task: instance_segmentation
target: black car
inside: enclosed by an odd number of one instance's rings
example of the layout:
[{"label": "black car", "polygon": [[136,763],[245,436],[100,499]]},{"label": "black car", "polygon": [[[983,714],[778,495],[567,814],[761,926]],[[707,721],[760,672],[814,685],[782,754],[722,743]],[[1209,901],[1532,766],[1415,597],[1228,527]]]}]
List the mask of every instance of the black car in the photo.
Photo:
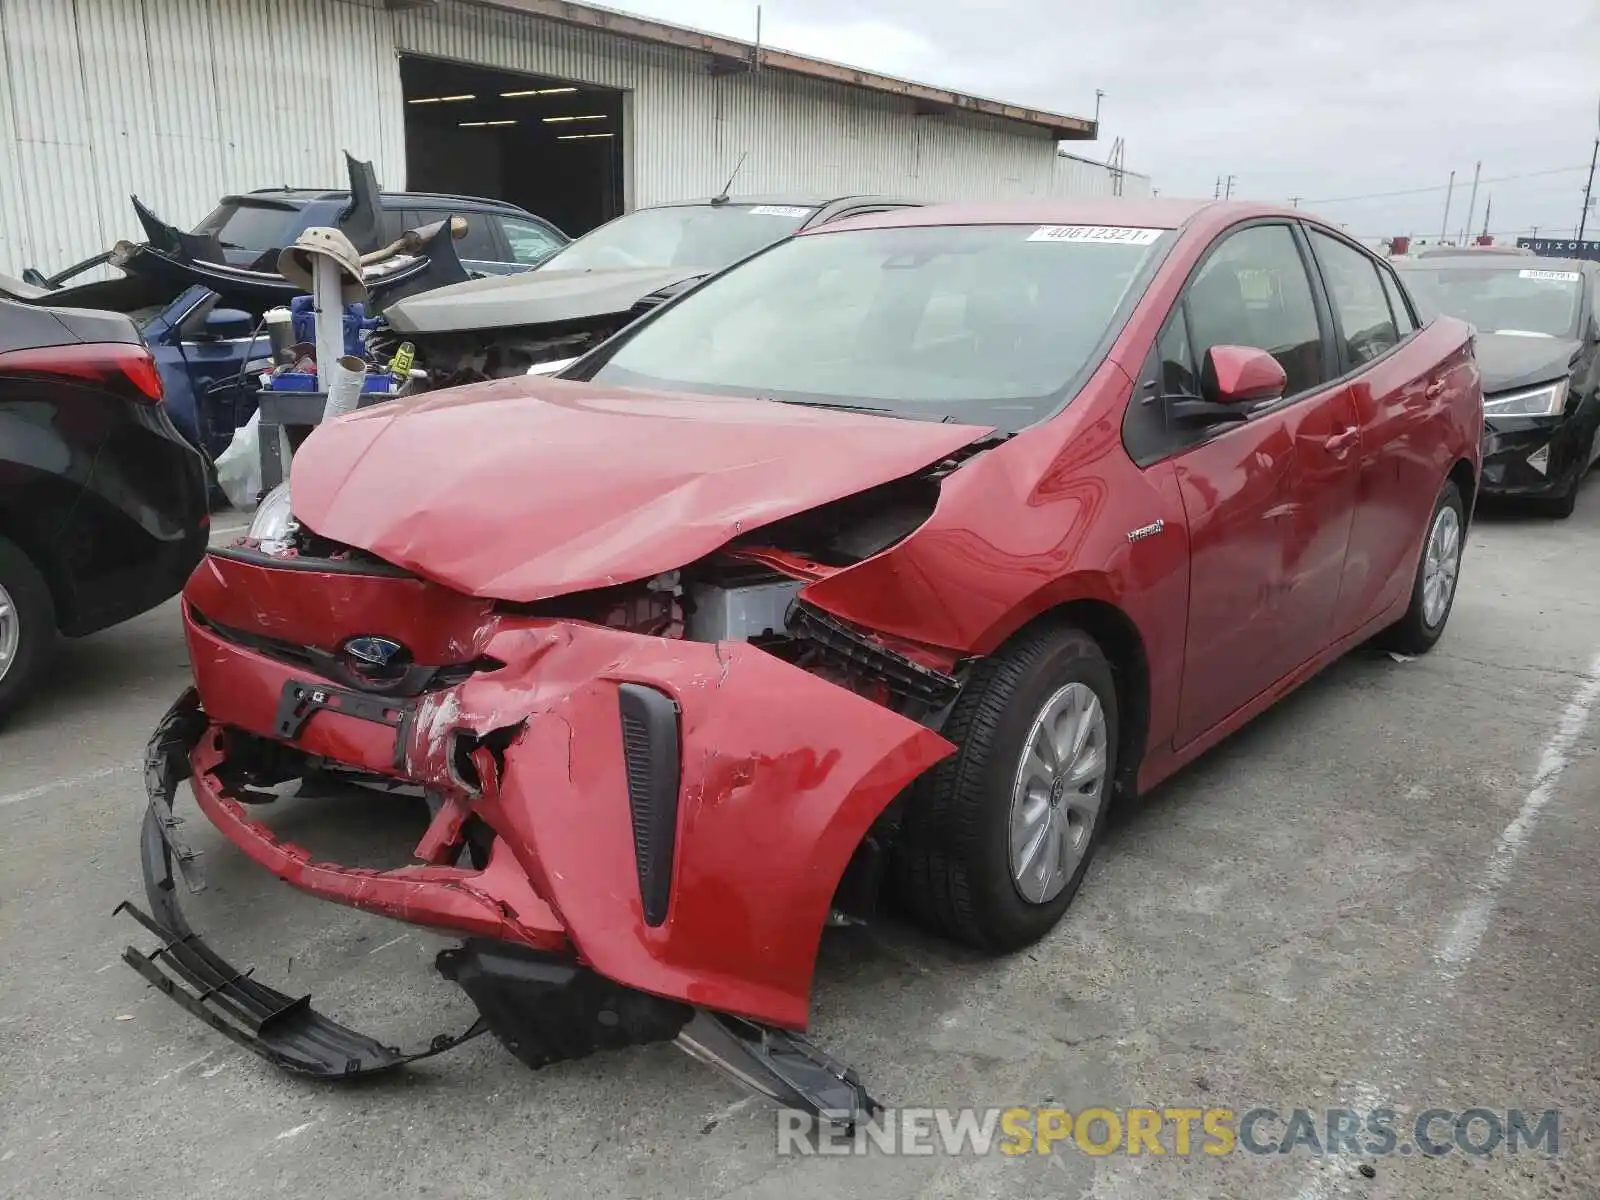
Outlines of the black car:
[{"label": "black car", "polygon": [[[380,243],[392,242],[404,230],[431,225],[455,215],[467,218],[468,232],[455,246],[464,267],[476,273],[490,275],[514,273],[536,266],[571,242],[570,238],[552,223],[511,204],[497,200],[427,193],[383,192],[378,195]],[[229,265],[248,266],[262,253],[292,244],[303,228],[336,227],[352,199],[350,190],[264,189],[227,197],[191,231],[198,235],[214,235],[222,245]]]},{"label": "black car", "polygon": [[384,315],[395,341],[411,341],[434,387],[520,374],[537,365],[570,361],[646,311],[738,261],[801,230],[848,216],[918,206],[916,201],[868,195],[804,197],[794,195],[729,197],[725,195],[638,208],[576,239],[533,271],[510,277],[475,279],[414,295],[385,307]]},{"label": "black car", "polygon": [[166,412],[157,368],[133,321],[121,314],[27,304],[0,298],[0,721],[28,694],[58,637],[90,634],[149,610],[176,594],[204,553],[209,533],[205,460],[178,434]]},{"label": "black car", "polygon": [[1468,320],[1477,327],[1477,354],[1485,397],[1484,495],[1534,499],[1562,518],[1572,513],[1582,478],[1600,454],[1600,274],[1600,264],[1578,260],[1511,256],[1464,255],[1420,260],[1394,260],[1415,298],[1428,308]]}]

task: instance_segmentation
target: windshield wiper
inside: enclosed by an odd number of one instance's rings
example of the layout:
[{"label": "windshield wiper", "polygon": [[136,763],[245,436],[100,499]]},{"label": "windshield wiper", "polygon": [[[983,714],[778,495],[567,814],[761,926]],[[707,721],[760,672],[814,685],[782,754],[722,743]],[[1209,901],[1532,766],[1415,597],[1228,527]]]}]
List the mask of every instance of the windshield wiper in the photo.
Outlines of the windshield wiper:
[{"label": "windshield wiper", "polygon": [[801,399],[782,398],[768,394],[759,394],[757,398],[779,403],[849,412],[860,412],[901,417],[905,415],[889,408]]}]

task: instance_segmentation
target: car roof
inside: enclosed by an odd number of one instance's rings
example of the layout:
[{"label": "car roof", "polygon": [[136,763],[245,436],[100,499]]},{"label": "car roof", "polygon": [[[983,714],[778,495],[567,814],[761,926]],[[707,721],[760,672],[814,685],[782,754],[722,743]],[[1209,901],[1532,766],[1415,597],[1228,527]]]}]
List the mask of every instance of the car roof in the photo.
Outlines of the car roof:
[{"label": "car roof", "polygon": [[1277,216],[1317,221],[1315,215],[1299,209],[1253,202],[1160,198],[1095,197],[1074,199],[1054,198],[927,205],[856,217],[821,227],[825,229],[1004,224],[1087,225],[1177,230],[1203,217],[1218,226],[1255,217]]},{"label": "car roof", "polygon": [[[309,189],[284,187],[260,189],[224,196],[221,203],[248,203],[255,201],[301,205],[322,201],[349,201],[351,193],[347,190]],[[387,205],[400,205],[415,203],[434,205],[464,203],[511,212],[524,213],[525,209],[506,201],[479,197],[425,192],[379,192],[380,201]]]},{"label": "car roof", "polygon": [[1470,270],[1480,272],[1487,269],[1528,269],[1574,271],[1590,274],[1600,270],[1600,265],[1590,260],[1537,256],[1466,254],[1458,256],[1416,257],[1398,257],[1390,260],[1393,265],[1402,270],[1414,269],[1431,271]]}]

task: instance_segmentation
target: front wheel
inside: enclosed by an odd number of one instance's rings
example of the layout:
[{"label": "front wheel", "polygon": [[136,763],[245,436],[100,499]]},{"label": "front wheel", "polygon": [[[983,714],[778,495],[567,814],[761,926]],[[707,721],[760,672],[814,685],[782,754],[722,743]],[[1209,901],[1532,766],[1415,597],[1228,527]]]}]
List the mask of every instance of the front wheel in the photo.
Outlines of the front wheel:
[{"label": "front wheel", "polygon": [[1431,649],[1441,636],[1453,606],[1464,547],[1466,524],[1465,508],[1459,488],[1454,481],[1447,480],[1438,497],[1428,524],[1409,606],[1404,616],[1388,632],[1385,639],[1390,649],[1409,654],[1421,654]]},{"label": "front wheel", "polygon": [[943,731],[960,749],[921,781],[908,799],[896,855],[899,894],[921,924],[979,950],[1003,954],[1035,942],[1059,922],[1080,886],[1097,845],[1116,772],[1119,714],[1112,668],[1095,640],[1079,629],[1055,625],[1025,633],[975,668]]}]

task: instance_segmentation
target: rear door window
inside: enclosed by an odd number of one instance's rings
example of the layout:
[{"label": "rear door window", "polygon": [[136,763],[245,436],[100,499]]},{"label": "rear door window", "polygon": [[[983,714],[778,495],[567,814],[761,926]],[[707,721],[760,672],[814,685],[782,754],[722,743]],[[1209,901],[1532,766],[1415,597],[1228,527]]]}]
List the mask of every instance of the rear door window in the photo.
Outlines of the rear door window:
[{"label": "rear door window", "polygon": [[1397,345],[1400,337],[1377,263],[1366,254],[1342,241],[1313,229],[1310,233],[1314,253],[1321,267],[1339,327],[1346,363],[1353,368],[1369,362]]},{"label": "rear door window", "polygon": [[450,216],[459,216],[466,220],[468,227],[466,235],[455,242],[457,257],[464,261],[501,261],[503,257],[493,225],[494,216],[482,212],[439,209],[425,209],[417,212],[416,226],[430,225],[447,220]]}]

